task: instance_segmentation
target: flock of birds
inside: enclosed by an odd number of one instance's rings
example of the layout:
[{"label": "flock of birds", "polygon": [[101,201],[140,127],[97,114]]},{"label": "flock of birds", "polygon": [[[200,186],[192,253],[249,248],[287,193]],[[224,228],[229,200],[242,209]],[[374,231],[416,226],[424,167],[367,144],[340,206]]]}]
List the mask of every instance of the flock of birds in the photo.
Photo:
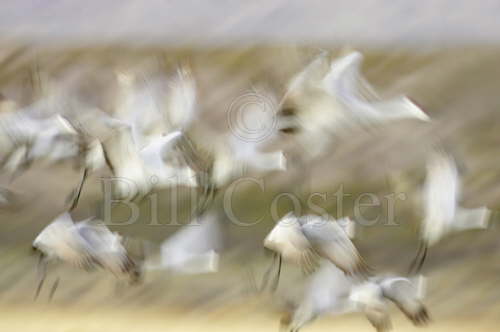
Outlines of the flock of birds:
[{"label": "flock of birds", "polygon": [[[187,64],[180,65],[172,75],[151,75],[143,78],[132,71],[118,71],[115,76],[120,92],[115,112],[111,113],[72,100],[70,95],[63,93],[40,100],[21,110],[11,101],[4,98],[0,103],[0,168],[13,180],[35,164],[69,161],[82,173],[78,186],[68,195],[67,208],[40,233],[31,245],[39,255],[37,297],[44,283],[48,267],[57,262],[67,264],[87,271],[100,269],[132,284],[140,282],[146,270],[162,269],[178,273],[196,273],[217,272],[222,248],[219,215],[212,210],[214,200],[228,185],[246,172],[262,174],[274,171],[285,172],[296,165],[306,166],[321,157],[350,133],[404,118],[424,122],[432,121],[415,103],[404,95],[383,101],[361,74],[362,53],[352,52],[331,61],[329,54],[322,53],[291,79],[273,114],[276,124],[273,132],[258,142],[227,134],[222,144],[207,151],[201,147],[211,142],[200,142],[189,134],[189,129],[199,118],[200,108],[195,77]],[[338,220],[322,215],[296,215],[292,210],[279,220],[263,242],[263,246],[273,253],[273,261],[262,277],[261,291],[277,289],[283,262],[298,265],[306,276],[307,286],[304,296],[281,320],[282,327],[295,332],[320,315],[361,311],[378,332],[391,329],[389,304],[393,303],[417,326],[428,323],[429,315],[424,304],[424,286],[420,271],[429,247],[451,232],[486,227],[490,212],[485,208],[467,209],[460,206],[460,177],[455,158],[439,146],[429,154],[425,183],[421,186],[419,204],[424,214],[419,235],[421,245],[408,276],[375,275],[354,245],[355,222],[347,217]],[[112,198],[139,201],[153,191],[168,187],[185,186],[196,188],[204,199],[198,202],[195,217],[197,226],[188,225],[163,242],[159,261],[150,260],[144,247],[140,257],[134,257],[128,252],[125,238],[112,231],[96,217],[76,222],[71,215],[78,203],[87,176],[106,168],[118,181],[113,182]],[[286,148],[269,152],[266,146],[278,140],[303,148],[297,160],[290,158]],[[9,188],[2,188],[2,202],[10,204]],[[58,278],[49,293],[51,299],[59,283]]]}]

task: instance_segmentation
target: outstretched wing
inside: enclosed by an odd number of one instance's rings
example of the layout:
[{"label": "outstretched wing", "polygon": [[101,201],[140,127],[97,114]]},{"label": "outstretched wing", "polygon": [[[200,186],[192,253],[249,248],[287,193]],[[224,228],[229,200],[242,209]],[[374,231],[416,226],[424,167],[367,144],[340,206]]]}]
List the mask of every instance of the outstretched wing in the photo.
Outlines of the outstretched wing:
[{"label": "outstretched wing", "polygon": [[164,241],[161,247],[161,268],[182,273],[201,273],[214,272],[218,270],[218,266],[219,254],[222,242],[220,225],[215,214],[209,214],[194,220],[190,224],[186,225],[176,233]]},{"label": "outstretched wing", "polygon": [[266,237],[264,240],[264,247],[278,253],[286,260],[300,265],[303,271],[307,274],[314,272],[319,265],[318,258],[319,258],[315,253],[308,239],[303,233],[297,217],[293,213],[289,213],[280,220]]},{"label": "outstretched wing", "polygon": [[403,278],[385,278],[380,284],[382,288],[383,296],[396,304],[401,311],[417,326],[427,324],[430,318],[426,308],[422,302],[420,301],[418,289],[407,279]]},{"label": "outstretched wing", "polygon": [[196,115],[198,108],[196,100],[197,96],[196,84],[191,69],[186,63],[177,68],[176,73],[170,82],[170,90],[166,97],[166,103],[164,109],[164,117],[171,131],[174,130],[183,130],[187,129]]},{"label": "outstretched wing", "polygon": [[127,252],[122,243],[122,238],[117,234],[110,231],[106,226],[95,221],[84,221],[77,223],[74,227],[83,240],[85,250],[88,256],[92,257],[96,264],[106,269],[115,274],[125,273],[129,271],[132,263],[129,258]]},{"label": "outstretched wing", "polygon": [[487,207],[473,208],[467,208],[457,207],[456,215],[453,224],[453,229],[457,231],[467,230],[472,229],[484,229],[488,227],[490,216],[491,218],[491,211]]},{"label": "outstretched wing", "polygon": [[[114,114],[116,117],[131,126],[133,136],[136,143],[141,148],[148,144],[152,138],[159,137],[166,131],[165,124],[163,120],[160,101],[165,97],[164,92],[166,87],[164,83],[165,79],[161,76],[157,77],[150,77],[146,74],[142,75],[137,75],[133,71],[123,72],[117,72],[117,78],[119,90],[117,95],[116,110]],[[137,76],[141,76],[142,80]]]},{"label": "outstretched wing", "polygon": [[368,123],[376,121],[380,121],[403,118],[414,118],[422,120],[429,120],[428,116],[414,103],[405,96],[398,96],[388,100],[380,100],[370,85],[361,73],[361,66],[363,59],[361,52],[353,52],[332,62],[329,73],[325,77],[323,83],[325,89],[344,109],[346,116],[360,123]]},{"label": "outstretched wing", "polygon": [[305,221],[302,226],[302,231],[319,255],[329,260],[348,275],[355,275],[366,276],[370,273],[368,267],[360,255],[358,251],[342,227],[338,225],[335,221],[316,216],[304,216]]},{"label": "outstretched wing", "polygon": [[133,197],[138,194],[146,194],[151,184],[146,177],[145,170],[137,147],[133,138],[132,132],[129,126],[123,125],[118,128],[105,140],[101,142],[105,159],[115,178],[115,195],[121,198],[126,197]]}]

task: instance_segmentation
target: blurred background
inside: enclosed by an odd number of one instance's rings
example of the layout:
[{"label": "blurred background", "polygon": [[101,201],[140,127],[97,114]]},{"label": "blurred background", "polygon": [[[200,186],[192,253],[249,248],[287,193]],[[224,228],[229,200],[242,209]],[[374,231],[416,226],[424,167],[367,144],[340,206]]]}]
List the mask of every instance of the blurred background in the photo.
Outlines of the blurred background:
[{"label": "blurred background", "polygon": [[[271,258],[265,255],[261,242],[274,225],[270,204],[279,193],[292,191],[305,202],[310,193],[326,193],[326,200],[316,203],[335,216],[353,216],[353,202],[363,193],[373,193],[381,198],[396,191],[405,193],[407,198],[395,203],[395,225],[387,226],[388,212],[386,204],[363,212],[380,218],[372,225],[357,228],[355,243],[367,262],[381,272],[405,273],[418,247],[418,224],[423,215],[414,201],[425,174],[425,161],[430,146],[440,141],[460,160],[463,185],[462,204],[466,207],[486,206],[492,210],[488,229],[453,234],[431,248],[422,273],[428,278],[427,303],[433,319],[428,331],[495,331],[499,323],[500,293],[496,286],[500,278],[500,230],[498,226],[500,117],[498,95],[500,80],[500,4],[494,1],[475,2],[442,0],[411,3],[404,1],[264,1],[242,2],[163,1],[51,2],[21,0],[4,3],[0,16],[0,92],[3,97],[0,112],[8,112],[11,100],[21,109],[63,90],[85,105],[112,113],[119,96],[112,76],[118,70],[141,68],[148,72],[172,72],[180,61],[190,63],[199,93],[197,101],[202,110],[190,129],[190,134],[210,147],[231,131],[228,113],[235,101],[255,87],[278,98],[283,95],[291,78],[322,51],[329,51],[332,58],[356,49],[364,54],[362,72],[383,98],[405,93],[431,117],[432,123],[401,122],[384,124],[372,130],[356,132],[306,168],[310,177],[305,185],[297,190],[297,172],[273,172],[264,176],[265,190],[251,185],[241,187],[234,197],[233,210],[240,220],[259,221],[249,226],[237,225],[220,213],[224,236],[219,272],[185,276],[152,271],[141,285],[117,289],[113,276],[102,272],[87,273],[65,266],[47,277],[62,276],[59,289],[50,303],[45,292],[34,302],[37,258],[30,254],[31,242],[50,221],[64,210],[66,197],[80,178],[70,162],[47,166],[35,164],[11,183],[6,175],[0,178],[17,196],[13,205],[0,209],[0,327],[6,331],[222,331],[279,330],[279,319],[287,301],[301,292],[303,278],[298,268],[284,264],[283,279],[276,294],[259,293],[254,290]],[[183,188],[173,204],[170,190],[159,191],[158,225],[152,226],[149,202],[142,203],[139,220],[129,225],[119,224],[130,213],[126,206],[114,206],[112,230],[138,241],[147,241],[153,249],[188,222],[189,189]],[[100,174],[92,174],[84,186],[80,203],[73,215],[78,219],[102,214]],[[358,314],[323,318],[304,329],[311,332],[332,329],[372,331],[370,324]],[[394,314],[394,329],[410,332],[416,329],[400,313]],[[341,213],[334,195],[341,186],[351,197],[344,199]],[[278,206],[281,216],[291,207],[285,198]],[[213,210],[222,211],[223,194],[215,200]],[[172,209],[181,209],[173,218]]]}]

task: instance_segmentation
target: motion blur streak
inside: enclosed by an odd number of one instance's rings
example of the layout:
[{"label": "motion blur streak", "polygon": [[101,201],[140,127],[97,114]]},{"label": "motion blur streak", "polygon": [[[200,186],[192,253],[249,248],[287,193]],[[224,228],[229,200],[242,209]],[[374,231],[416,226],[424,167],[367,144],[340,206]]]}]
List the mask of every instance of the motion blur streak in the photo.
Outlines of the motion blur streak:
[{"label": "motion blur streak", "polygon": [[486,20],[499,10],[490,3],[469,8],[462,1],[413,7],[402,2],[368,2],[357,7],[341,0],[329,4],[274,1],[259,4],[204,5],[186,2],[139,4],[131,1],[72,5],[57,2],[45,5],[26,0],[6,5],[0,25],[0,232],[0,331],[299,331],[345,330],[350,331],[413,331],[417,326],[430,331],[496,331],[499,323],[500,234],[498,229],[500,118],[498,94],[500,83],[500,30]]}]

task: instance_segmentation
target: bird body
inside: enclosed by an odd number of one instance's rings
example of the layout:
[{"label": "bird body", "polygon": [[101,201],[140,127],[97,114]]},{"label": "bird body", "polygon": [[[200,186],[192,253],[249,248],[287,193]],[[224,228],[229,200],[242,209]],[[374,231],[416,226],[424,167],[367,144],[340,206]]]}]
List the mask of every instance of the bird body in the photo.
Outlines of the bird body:
[{"label": "bird body", "polygon": [[347,274],[359,275],[362,276],[368,274],[368,268],[350,239],[346,229],[339,225],[337,221],[319,216],[309,215],[298,217],[291,212],[281,219],[265,239],[263,246],[277,253],[286,260],[297,263],[308,273],[312,272],[318,264],[319,257],[330,261],[337,266]]},{"label": "bird body", "polygon": [[128,255],[127,251],[123,245],[121,236],[116,233],[111,232],[107,227],[99,223],[86,220],[74,223],[69,213],[64,213],[59,216],[51,223],[37,236],[33,242],[33,247],[41,253],[47,263],[53,261],[59,261],[80,268],[87,270],[92,270],[99,267],[119,277],[126,277],[133,281],[137,278],[139,272],[136,268],[135,264]]}]

